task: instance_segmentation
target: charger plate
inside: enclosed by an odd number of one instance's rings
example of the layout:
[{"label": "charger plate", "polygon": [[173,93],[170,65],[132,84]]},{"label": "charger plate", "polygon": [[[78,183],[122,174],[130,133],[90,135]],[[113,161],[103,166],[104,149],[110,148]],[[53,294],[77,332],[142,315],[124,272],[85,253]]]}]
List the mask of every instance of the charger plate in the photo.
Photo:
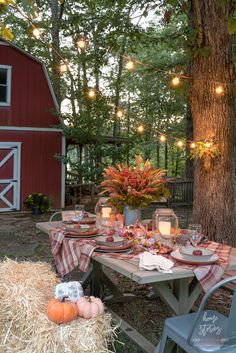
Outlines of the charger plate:
[{"label": "charger plate", "polygon": [[97,236],[99,231],[97,228],[93,228],[91,229],[72,229],[66,230],[66,235],[68,235],[76,237],[82,237],[93,236]]},{"label": "charger plate", "polygon": [[76,224],[94,224],[96,222],[96,218],[94,217],[85,217],[80,220],[76,219],[77,218],[72,218],[71,221],[71,223]]},{"label": "charger plate", "polygon": [[78,235],[80,236],[71,234],[66,234],[65,237],[66,238],[77,240],[88,238],[94,238],[98,235],[97,234],[91,235]]},{"label": "charger plate", "polygon": [[108,249],[110,250],[105,250],[97,248],[96,247],[95,252],[102,253],[130,253],[131,249],[132,248],[124,249],[116,250],[112,250]]},{"label": "charger plate", "polygon": [[219,258],[217,254],[213,254],[211,258],[207,260],[203,257],[201,261],[197,255],[197,259],[194,259],[194,254],[192,259],[186,258],[184,254],[179,252],[179,250],[176,250],[171,253],[172,258],[182,263],[194,265],[207,265],[214,264]]}]

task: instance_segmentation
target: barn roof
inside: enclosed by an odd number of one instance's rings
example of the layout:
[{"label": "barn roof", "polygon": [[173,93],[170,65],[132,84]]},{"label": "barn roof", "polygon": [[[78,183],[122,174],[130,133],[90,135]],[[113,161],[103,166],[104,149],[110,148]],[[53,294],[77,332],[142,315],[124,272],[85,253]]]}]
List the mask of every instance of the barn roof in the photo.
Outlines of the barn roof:
[{"label": "barn roof", "polygon": [[17,50],[21,52],[25,55],[27,56],[41,65],[42,65],[43,69],[48,85],[53,101],[58,112],[59,112],[59,107],[54,91],[49,77],[48,72],[44,63],[44,62],[32,55],[18,46],[12,42],[8,41],[0,36],[0,45],[5,45],[14,47]]}]

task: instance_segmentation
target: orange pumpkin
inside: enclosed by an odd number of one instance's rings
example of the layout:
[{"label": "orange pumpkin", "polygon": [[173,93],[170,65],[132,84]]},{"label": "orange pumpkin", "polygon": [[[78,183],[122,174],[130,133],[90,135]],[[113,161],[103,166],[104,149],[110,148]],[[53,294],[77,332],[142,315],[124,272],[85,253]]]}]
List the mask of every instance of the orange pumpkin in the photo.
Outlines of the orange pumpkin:
[{"label": "orange pumpkin", "polygon": [[104,306],[101,300],[100,299],[93,296],[89,296],[91,297],[81,297],[77,302],[77,304],[79,315],[80,316],[86,319],[88,319],[96,317],[104,312]]},{"label": "orange pumpkin", "polygon": [[77,318],[78,314],[78,309],[76,303],[71,302],[73,301],[66,300],[66,296],[61,299],[54,299],[50,300],[49,304],[48,304],[46,313],[49,320],[58,324],[63,323],[67,323]]}]

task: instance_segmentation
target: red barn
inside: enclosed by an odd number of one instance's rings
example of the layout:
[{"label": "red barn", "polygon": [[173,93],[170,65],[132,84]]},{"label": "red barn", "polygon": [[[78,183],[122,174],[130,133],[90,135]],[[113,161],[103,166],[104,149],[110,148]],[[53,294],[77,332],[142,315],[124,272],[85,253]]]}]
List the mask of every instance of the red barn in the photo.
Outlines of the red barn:
[{"label": "red barn", "polygon": [[49,196],[55,208],[64,207],[65,181],[65,169],[63,163],[55,158],[55,154],[65,154],[65,139],[61,129],[57,128],[60,122],[59,117],[55,114],[58,110],[56,99],[45,67],[42,62],[12,43],[0,38],[0,211],[20,210],[27,195],[33,192],[40,192]]}]

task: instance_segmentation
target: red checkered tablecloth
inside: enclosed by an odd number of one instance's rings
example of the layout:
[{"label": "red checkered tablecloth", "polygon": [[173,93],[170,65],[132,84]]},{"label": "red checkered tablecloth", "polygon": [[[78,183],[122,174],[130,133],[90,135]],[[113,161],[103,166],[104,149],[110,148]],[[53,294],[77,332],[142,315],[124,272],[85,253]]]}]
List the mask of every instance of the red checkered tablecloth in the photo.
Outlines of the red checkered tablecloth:
[{"label": "red checkered tablecloth", "polygon": [[[94,252],[96,248],[96,244],[95,240],[86,239],[76,240],[65,237],[65,232],[60,229],[55,229],[50,231],[49,237],[50,239],[52,249],[52,253],[54,257],[58,272],[63,276],[71,271],[78,266],[79,270],[83,272],[86,272],[88,268],[91,256],[106,256],[127,261],[138,260],[140,255],[134,254],[108,253],[105,254]],[[206,291],[213,287],[221,278],[228,266],[229,259],[231,248],[229,245],[212,242],[209,242],[200,246],[213,250],[219,256],[219,260],[217,263],[210,265],[201,265],[195,266],[181,263],[174,260],[170,257],[171,260],[174,261],[176,267],[186,268],[192,270],[205,292]]]}]

